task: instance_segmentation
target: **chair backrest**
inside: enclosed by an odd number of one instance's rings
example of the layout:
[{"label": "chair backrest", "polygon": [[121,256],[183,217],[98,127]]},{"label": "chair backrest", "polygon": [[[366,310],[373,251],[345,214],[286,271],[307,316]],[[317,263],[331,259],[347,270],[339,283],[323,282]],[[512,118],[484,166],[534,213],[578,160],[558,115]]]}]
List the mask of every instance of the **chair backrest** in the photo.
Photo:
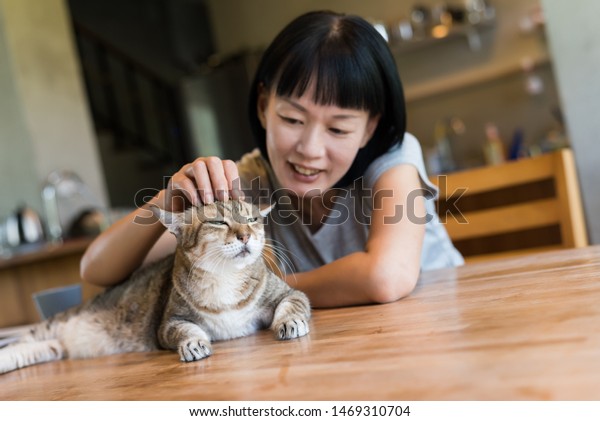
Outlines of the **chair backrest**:
[{"label": "chair backrest", "polygon": [[549,249],[581,247],[588,245],[587,234],[574,158],[571,149],[562,149],[541,156],[513,161],[504,164],[474,169],[433,177],[432,181],[440,188],[438,210],[441,220],[458,250],[462,252],[467,260],[538,251]]}]

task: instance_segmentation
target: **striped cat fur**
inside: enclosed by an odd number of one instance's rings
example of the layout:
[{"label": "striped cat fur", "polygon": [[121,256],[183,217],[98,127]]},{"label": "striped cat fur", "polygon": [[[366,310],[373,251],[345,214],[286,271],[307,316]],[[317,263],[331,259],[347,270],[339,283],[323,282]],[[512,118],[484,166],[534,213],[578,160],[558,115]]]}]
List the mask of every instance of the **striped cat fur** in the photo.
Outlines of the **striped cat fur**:
[{"label": "striped cat fur", "polygon": [[291,288],[281,279],[269,270],[262,255],[265,242],[263,219],[266,215],[247,202],[230,200],[192,208],[182,213],[170,213],[156,208],[152,209],[160,220],[177,237],[177,247],[174,254],[138,270],[126,281],[107,290],[86,303],[68,310],[34,326],[29,333],[18,341],[0,350],[0,374],[31,365],[69,358],[89,358],[117,353],[150,351],[160,349],[177,350],[181,361],[190,362],[209,357],[212,352],[211,342],[245,336],[267,327],[273,330],[277,339],[284,340],[300,337],[309,333],[310,305],[305,294]]}]

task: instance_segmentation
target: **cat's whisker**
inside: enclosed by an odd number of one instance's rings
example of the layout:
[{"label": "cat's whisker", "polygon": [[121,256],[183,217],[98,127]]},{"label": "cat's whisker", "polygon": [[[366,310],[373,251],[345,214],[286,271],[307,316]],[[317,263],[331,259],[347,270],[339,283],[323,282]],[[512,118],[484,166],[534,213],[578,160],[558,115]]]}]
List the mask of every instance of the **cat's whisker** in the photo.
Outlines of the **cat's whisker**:
[{"label": "cat's whisker", "polygon": [[228,259],[224,256],[221,254],[216,254],[215,258],[211,259],[209,269],[212,273],[219,273],[223,272],[223,271],[226,266],[229,259]]},{"label": "cat's whisker", "polygon": [[295,257],[298,259],[300,258],[297,255],[289,250],[283,243],[274,239],[270,239],[268,244],[266,244],[270,249],[277,253],[280,258],[288,263],[291,271],[294,272],[293,263],[289,257],[288,258],[288,253]]},{"label": "cat's whisker", "polygon": [[204,256],[199,256],[191,263],[190,268],[187,274],[187,277],[188,279],[192,277],[193,275],[193,271],[199,267],[200,260],[204,258]]},{"label": "cat's whisker", "polygon": [[[225,340],[252,334],[263,325],[270,326],[279,340],[292,339],[308,334],[308,321],[310,317],[310,304],[305,294],[292,288],[269,270],[268,263],[278,268],[278,263],[292,268],[292,262],[281,246],[271,244],[263,245],[264,228],[257,224],[240,224],[233,217],[237,207],[246,206],[245,214],[252,214],[251,204],[221,203],[223,221],[209,219],[206,227],[203,220],[195,219],[192,224],[185,223],[185,216],[161,214],[161,221],[178,237],[176,253],[137,270],[122,284],[105,290],[99,298],[88,301],[36,325],[19,341],[0,350],[0,374],[30,365],[67,358],[84,358],[125,352],[169,349],[177,352],[181,361],[192,362],[208,357],[212,354],[211,343],[216,340]],[[240,233],[249,239],[243,243],[228,242],[234,236],[240,237]],[[183,239],[196,239],[193,245]],[[157,317],[162,321],[157,326]]]},{"label": "cat's whisker", "polygon": [[[287,272],[285,267],[281,268],[277,265],[277,261],[271,256],[264,256],[265,261],[270,263],[275,270],[271,270],[276,273],[280,270],[279,274],[281,278],[287,277],[288,272]],[[293,271],[289,271],[290,275],[293,277],[295,282],[297,283],[298,281],[296,275]]]},{"label": "cat's whisker", "polygon": [[202,268],[208,272],[215,273],[219,272],[220,267],[225,265],[225,259],[220,250],[216,249],[211,249],[202,256],[199,257],[192,265],[190,269],[189,277],[193,269],[198,268],[201,259],[204,264],[208,263],[208,266],[205,266]]},{"label": "cat's whisker", "polygon": [[297,258],[298,259],[300,259],[298,255],[292,252],[286,247],[284,243],[274,239],[270,238],[269,240],[270,246],[276,248],[281,251],[287,254],[288,253]]},{"label": "cat's whisker", "polygon": [[[295,272],[292,264],[285,255],[284,255],[279,251],[275,250],[271,250],[271,255],[266,255],[265,257],[271,260],[274,266],[278,268],[282,271],[284,275],[291,274],[295,277]],[[281,266],[278,265],[281,261]]]},{"label": "cat's whisker", "polygon": [[[288,250],[281,245],[266,243],[263,250],[263,256],[265,253],[264,249],[271,251],[273,255],[272,259],[274,260],[273,263],[275,267],[279,267],[277,259],[282,262],[283,266],[282,270],[284,275],[287,275],[287,271],[286,268],[289,268],[290,273],[294,278],[295,281],[297,281],[293,263],[286,253]],[[270,241],[279,243],[278,241],[270,239]]]},{"label": "cat's whisker", "polygon": [[[210,266],[204,269],[210,272],[214,272],[213,268],[217,262],[218,258],[222,258],[221,252],[217,249],[210,249],[202,255],[193,260],[190,266],[187,276],[189,279],[193,274],[193,270],[200,268],[200,264],[207,261],[210,262]],[[222,260],[218,262],[219,264]]]},{"label": "cat's whisker", "polygon": [[281,268],[286,274],[289,267],[290,272],[294,272],[293,268],[292,263],[284,253],[276,248],[270,245],[265,245],[262,252],[263,256],[271,258],[273,263],[278,267],[280,262],[283,267]]},{"label": "cat's whisker", "polygon": [[279,263],[277,259],[264,251],[261,254],[263,259],[268,263],[275,269],[281,271],[283,276],[287,275],[286,269],[285,267],[281,268],[279,267],[278,263]]}]

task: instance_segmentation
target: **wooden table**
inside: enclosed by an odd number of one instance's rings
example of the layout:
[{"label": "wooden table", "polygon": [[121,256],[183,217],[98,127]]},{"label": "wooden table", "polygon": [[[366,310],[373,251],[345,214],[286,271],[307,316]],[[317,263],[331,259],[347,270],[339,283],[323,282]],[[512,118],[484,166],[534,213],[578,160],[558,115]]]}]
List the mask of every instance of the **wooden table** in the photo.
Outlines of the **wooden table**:
[{"label": "wooden table", "polygon": [[164,352],[119,355],[84,361],[64,361],[31,367],[0,376],[0,397],[6,400],[600,400],[600,246],[583,249],[554,252],[469,265],[455,270],[441,270],[423,274],[416,290],[410,297],[393,304],[315,311],[309,337],[287,342],[277,342],[265,331],[250,337],[215,344],[213,357],[196,363],[180,363],[174,353]]}]

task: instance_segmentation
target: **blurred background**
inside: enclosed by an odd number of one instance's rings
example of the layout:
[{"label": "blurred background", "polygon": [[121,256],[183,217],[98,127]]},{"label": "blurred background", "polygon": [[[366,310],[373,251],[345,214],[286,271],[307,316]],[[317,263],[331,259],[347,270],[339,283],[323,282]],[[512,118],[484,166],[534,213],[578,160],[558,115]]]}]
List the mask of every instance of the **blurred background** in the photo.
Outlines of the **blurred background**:
[{"label": "blurred background", "polygon": [[[93,233],[113,218],[142,203],[144,197],[163,187],[166,177],[197,156],[216,155],[234,160],[253,148],[246,116],[248,86],[263,49],[284,25],[299,14],[318,8],[361,15],[371,21],[391,45],[405,89],[409,129],[421,142],[430,174],[446,173],[539,154],[571,145],[576,155],[592,243],[600,242],[600,201],[597,188],[599,147],[594,138],[600,127],[596,110],[600,108],[600,45],[596,35],[600,4],[593,0],[562,1],[556,0],[400,0],[331,0],[282,2],[269,0],[0,0],[0,222],[7,245],[7,220],[16,218],[20,231],[14,244]],[[29,227],[29,241],[22,230]]]}]

